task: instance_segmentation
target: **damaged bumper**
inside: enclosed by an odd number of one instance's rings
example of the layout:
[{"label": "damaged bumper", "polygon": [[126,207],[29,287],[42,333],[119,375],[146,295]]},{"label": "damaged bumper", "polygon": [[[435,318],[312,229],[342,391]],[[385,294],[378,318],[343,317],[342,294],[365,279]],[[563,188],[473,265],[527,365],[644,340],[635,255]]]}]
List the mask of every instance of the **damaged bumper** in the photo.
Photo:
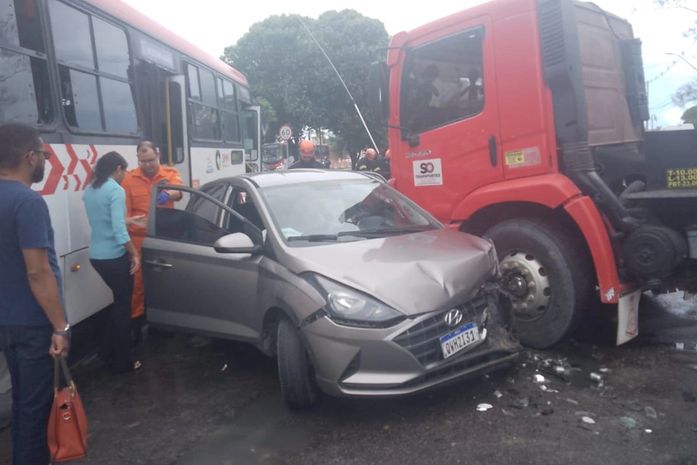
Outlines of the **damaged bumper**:
[{"label": "damaged bumper", "polygon": [[321,389],[330,395],[358,397],[377,396],[397,396],[409,394],[475,376],[512,364],[517,358],[521,347],[511,334],[509,318],[505,319],[497,297],[488,292],[483,294],[458,307],[463,316],[459,328],[477,326],[479,338],[451,356],[446,356],[443,347],[443,338],[453,333],[453,329],[445,321],[446,314],[452,309],[424,314],[404,321],[392,328],[381,329],[351,328],[338,325],[325,316],[302,329],[315,368],[317,381]]}]

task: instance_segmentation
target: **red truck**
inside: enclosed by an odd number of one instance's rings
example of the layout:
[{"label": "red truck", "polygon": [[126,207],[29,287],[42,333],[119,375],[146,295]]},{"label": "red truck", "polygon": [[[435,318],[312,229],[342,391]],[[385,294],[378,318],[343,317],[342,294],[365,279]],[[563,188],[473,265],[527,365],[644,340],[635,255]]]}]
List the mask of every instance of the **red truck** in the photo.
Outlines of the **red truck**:
[{"label": "red truck", "polygon": [[385,62],[372,68],[377,107],[387,119],[394,185],[451,227],[490,237],[497,246],[503,285],[511,296],[522,343],[543,349],[565,338],[599,300],[618,309],[618,344],[633,338],[638,332],[638,304],[642,291],[697,290],[697,131],[648,132],[643,129],[648,113],[640,41],[634,37],[630,23],[590,3],[567,0],[495,0],[392,37]]}]

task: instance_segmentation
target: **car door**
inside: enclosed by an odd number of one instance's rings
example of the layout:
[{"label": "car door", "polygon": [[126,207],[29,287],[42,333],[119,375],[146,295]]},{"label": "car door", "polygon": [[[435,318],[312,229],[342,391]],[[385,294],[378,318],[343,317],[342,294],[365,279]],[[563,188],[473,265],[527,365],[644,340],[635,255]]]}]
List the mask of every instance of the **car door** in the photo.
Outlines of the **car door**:
[{"label": "car door", "polygon": [[262,234],[226,205],[231,189],[228,183],[219,182],[205,187],[200,191],[184,187],[167,189],[186,191],[190,197],[187,207],[183,210],[152,207],[150,217],[154,219],[149,226],[148,235],[143,247],[143,268],[148,320],[151,324],[179,328],[242,340],[254,341],[259,337],[260,328],[253,327],[245,314],[257,306],[259,264],[262,254],[247,254],[217,253],[212,246],[219,237],[236,232],[245,232],[258,243]]}]

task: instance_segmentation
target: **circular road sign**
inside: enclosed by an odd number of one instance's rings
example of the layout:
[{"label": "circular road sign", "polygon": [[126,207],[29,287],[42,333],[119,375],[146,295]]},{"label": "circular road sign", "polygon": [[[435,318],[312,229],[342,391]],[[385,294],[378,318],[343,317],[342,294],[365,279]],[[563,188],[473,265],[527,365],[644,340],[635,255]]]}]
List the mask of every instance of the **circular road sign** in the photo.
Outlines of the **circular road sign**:
[{"label": "circular road sign", "polygon": [[279,131],[279,135],[282,140],[288,140],[291,138],[292,134],[292,128],[288,125],[284,125],[280,127]]}]

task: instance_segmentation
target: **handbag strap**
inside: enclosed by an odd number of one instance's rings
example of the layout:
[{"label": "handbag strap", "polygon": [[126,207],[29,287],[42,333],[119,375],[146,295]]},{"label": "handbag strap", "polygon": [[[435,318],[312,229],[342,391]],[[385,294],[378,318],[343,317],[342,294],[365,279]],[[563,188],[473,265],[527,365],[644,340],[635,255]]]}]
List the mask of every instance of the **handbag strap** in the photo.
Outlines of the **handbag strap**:
[{"label": "handbag strap", "polygon": [[61,371],[68,387],[71,389],[73,396],[76,391],[76,387],[73,380],[67,364],[66,358],[63,355],[58,357],[54,357],[54,390],[58,391],[60,388],[60,377]]}]

